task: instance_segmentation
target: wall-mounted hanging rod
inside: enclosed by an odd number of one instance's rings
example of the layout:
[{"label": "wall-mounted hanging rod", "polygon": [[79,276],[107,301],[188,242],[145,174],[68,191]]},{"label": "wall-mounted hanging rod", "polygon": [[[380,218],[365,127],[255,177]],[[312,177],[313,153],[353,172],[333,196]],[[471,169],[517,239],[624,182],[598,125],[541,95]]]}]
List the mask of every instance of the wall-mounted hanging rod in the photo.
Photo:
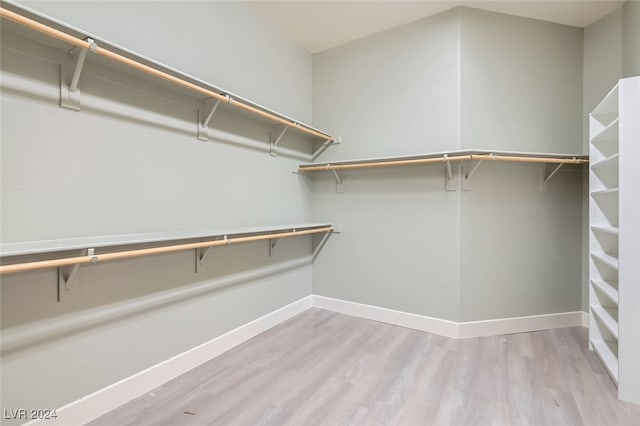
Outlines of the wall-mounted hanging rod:
[{"label": "wall-mounted hanging rod", "polygon": [[420,164],[441,162],[448,161],[456,161],[471,160],[471,155],[462,155],[460,156],[454,156],[426,158],[399,160],[382,161],[362,162],[347,164],[333,164],[309,165],[299,166],[298,172],[308,172],[334,170],[353,169],[383,167],[406,165]]},{"label": "wall-mounted hanging rod", "polygon": [[528,156],[512,156],[495,154],[472,154],[470,159],[477,160],[487,160],[500,161],[521,162],[538,163],[557,164],[585,164],[589,163],[589,159],[584,159],[573,157],[574,158],[546,157],[542,156],[538,157]]},{"label": "wall-mounted hanging rod", "polygon": [[226,94],[213,91],[137,61],[96,45],[92,42],[78,38],[4,8],[0,7],[0,17],[4,18],[41,33],[80,48],[87,51],[91,50],[95,54],[107,58],[158,78],[217,100],[222,101],[238,108],[313,136],[326,141],[335,141],[334,137],[306,126],[298,122],[276,115],[234,98]]},{"label": "wall-mounted hanging rod", "polygon": [[[482,161],[486,160],[520,162],[536,163],[559,164],[585,164],[590,163],[588,159],[574,157],[568,158],[544,156],[520,156],[496,154],[467,154],[459,155],[446,153],[436,157],[390,160],[379,159],[368,161],[356,160],[352,163],[348,162],[344,162],[337,164],[312,164],[299,166],[298,172],[310,172],[336,170],[384,167],[443,162],[448,163],[452,161],[465,161],[469,160]],[[472,169],[474,173],[479,163],[476,163],[476,167]]]},{"label": "wall-mounted hanging rod", "polygon": [[304,230],[294,230],[287,232],[280,232],[241,237],[227,238],[227,239],[169,245],[158,247],[122,251],[100,254],[94,254],[40,261],[20,263],[0,266],[0,274],[7,274],[56,267],[101,262],[157,254],[219,246],[243,243],[262,240],[268,240],[323,233],[329,233],[333,231],[333,226],[328,226],[324,227]]}]

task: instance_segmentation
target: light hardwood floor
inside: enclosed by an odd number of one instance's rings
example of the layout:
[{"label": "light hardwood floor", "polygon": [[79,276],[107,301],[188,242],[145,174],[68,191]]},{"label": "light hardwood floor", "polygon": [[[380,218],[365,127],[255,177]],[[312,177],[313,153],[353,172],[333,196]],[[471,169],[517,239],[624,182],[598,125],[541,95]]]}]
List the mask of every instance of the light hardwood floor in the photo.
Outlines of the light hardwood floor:
[{"label": "light hardwood floor", "polygon": [[317,309],[311,309],[113,411],[94,421],[91,425],[370,425],[640,425],[640,406],[617,401],[616,389],[593,354],[588,351],[587,330],[579,327],[492,337],[457,340]]}]

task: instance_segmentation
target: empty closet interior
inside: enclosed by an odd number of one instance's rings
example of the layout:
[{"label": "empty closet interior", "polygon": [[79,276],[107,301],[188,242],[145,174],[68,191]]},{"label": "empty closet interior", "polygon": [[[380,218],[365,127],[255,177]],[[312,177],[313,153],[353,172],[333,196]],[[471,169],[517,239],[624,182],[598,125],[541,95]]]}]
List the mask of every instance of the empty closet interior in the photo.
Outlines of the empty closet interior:
[{"label": "empty closet interior", "polygon": [[620,399],[640,405],[640,295],[638,183],[640,87],[640,2],[629,1],[588,25],[575,26],[467,7],[457,7],[313,53],[306,50],[247,2],[81,2],[1,1],[1,285],[2,408],[57,408],[61,424],[83,424],[313,306],[457,339],[580,326],[589,328],[589,347],[617,385]]}]

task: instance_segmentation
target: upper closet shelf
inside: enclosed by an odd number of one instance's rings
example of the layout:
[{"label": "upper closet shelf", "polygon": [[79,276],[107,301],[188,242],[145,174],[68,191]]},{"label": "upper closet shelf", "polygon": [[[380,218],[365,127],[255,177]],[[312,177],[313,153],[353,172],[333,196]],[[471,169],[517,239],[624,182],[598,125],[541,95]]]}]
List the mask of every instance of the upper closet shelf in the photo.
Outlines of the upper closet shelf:
[{"label": "upper closet shelf", "polygon": [[298,166],[298,173],[329,171],[333,172],[339,187],[338,192],[341,192],[342,181],[337,171],[341,170],[371,168],[435,163],[444,163],[445,169],[446,189],[455,190],[454,176],[452,163],[462,162],[466,161],[471,162],[468,170],[464,170],[464,166],[460,168],[463,180],[463,189],[468,189],[469,180],[483,161],[498,161],[540,163],[553,166],[543,174],[541,187],[548,182],[553,175],[565,164],[583,165],[589,162],[588,155],[499,151],[472,149],[474,150],[460,150],[412,155],[338,161],[320,164],[316,163],[306,164]]},{"label": "upper closet shelf", "polygon": [[61,86],[61,106],[79,111],[79,79],[87,56],[100,57],[152,77],[195,93],[203,97],[202,101],[210,107],[198,119],[198,139],[208,140],[207,129],[214,114],[220,105],[226,104],[273,123],[270,142],[272,155],[285,132],[290,129],[308,136],[318,143],[315,148],[314,158],[331,144],[336,143],[336,138],[313,127],[194,77],[83,31],[19,5],[3,1],[0,10],[0,16],[4,21],[3,28],[38,40],[55,47],[74,47],[69,52],[70,56],[78,59],[70,82],[63,82]]}]

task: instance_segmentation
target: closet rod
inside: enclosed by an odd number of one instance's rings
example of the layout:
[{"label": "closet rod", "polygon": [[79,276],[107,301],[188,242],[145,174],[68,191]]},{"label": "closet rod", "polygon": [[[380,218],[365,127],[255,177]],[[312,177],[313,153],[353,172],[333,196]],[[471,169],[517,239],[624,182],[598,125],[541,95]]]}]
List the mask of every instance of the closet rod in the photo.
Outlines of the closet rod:
[{"label": "closet rod", "polygon": [[308,172],[332,170],[351,169],[392,166],[416,164],[440,162],[453,161],[476,160],[491,160],[500,161],[523,162],[545,163],[556,164],[585,164],[590,161],[586,159],[568,158],[546,157],[516,156],[511,156],[483,154],[471,154],[446,157],[439,157],[415,159],[404,160],[378,161],[344,164],[329,164],[300,166],[298,172]]},{"label": "closet rod", "polygon": [[522,162],[547,163],[550,164],[585,164],[589,163],[589,159],[569,158],[546,157],[516,156],[512,156],[481,154],[483,155],[473,154],[471,156],[473,160],[492,160],[499,161]]},{"label": "closet rod", "polygon": [[329,164],[309,166],[299,166],[299,172],[319,171],[332,170],[351,169],[377,167],[405,165],[429,163],[451,161],[471,160],[472,155],[462,155],[460,156],[455,156],[446,158],[442,157],[425,158],[404,160],[382,161],[366,162],[350,164]]},{"label": "closet rod", "polygon": [[[97,54],[177,85],[194,91],[252,113],[330,142],[334,142],[335,138],[329,135],[307,127],[302,124],[288,120],[255,107],[236,100],[228,95],[221,94],[169,74],[101,47],[97,46],[93,52]],[[0,17],[4,18],[54,38],[84,49],[89,49],[93,46],[87,41],[75,37],[51,27],[30,19],[19,14],[0,7]]]},{"label": "closet rod", "polygon": [[0,266],[0,275],[55,267],[99,262],[164,253],[194,249],[227,245],[272,239],[276,239],[320,233],[328,233],[333,231],[334,227],[323,227],[308,230],[274,233],[209,241],[171,245],[159,247],[131,250],[101,254],[80,256],[74,257],[22,263]]}]

